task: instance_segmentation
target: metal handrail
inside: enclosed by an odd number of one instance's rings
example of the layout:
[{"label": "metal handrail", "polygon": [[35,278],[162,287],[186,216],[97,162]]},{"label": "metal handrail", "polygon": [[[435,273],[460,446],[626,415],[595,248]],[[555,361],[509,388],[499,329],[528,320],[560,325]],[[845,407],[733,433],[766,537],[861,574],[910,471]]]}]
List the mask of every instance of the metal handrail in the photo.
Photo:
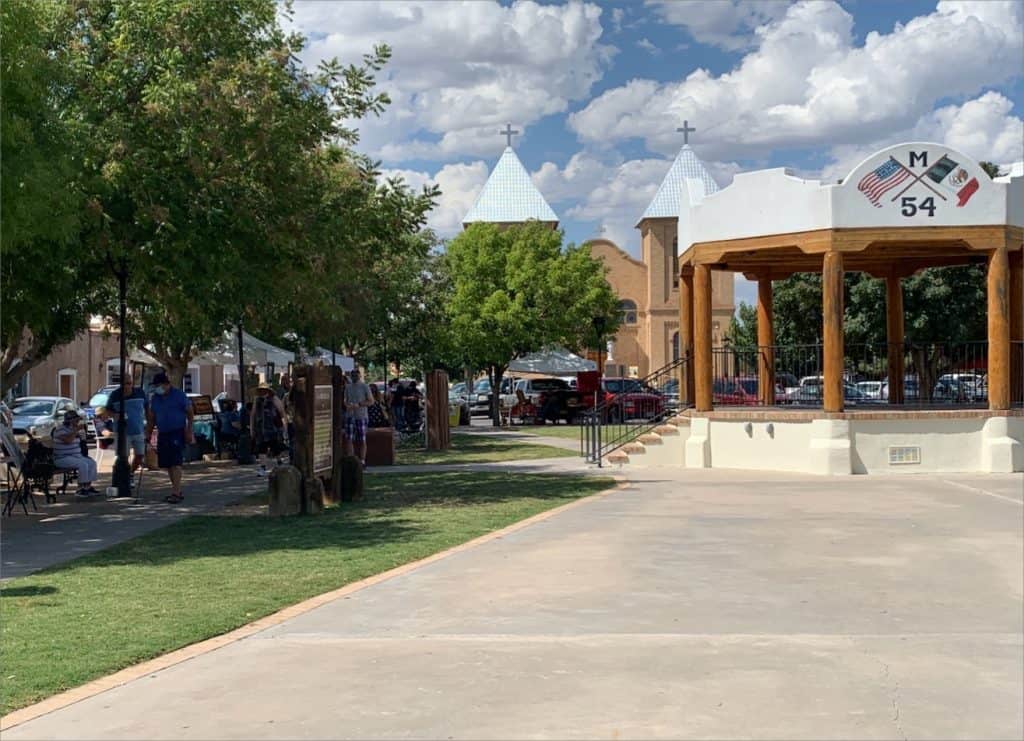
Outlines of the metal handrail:
[{"label": "metal handrail", "polygon": [[[625,379],[630,386],[596,403],[582,415],[580,426],[580,453],[588,462],[595,463],[600,467],[605,456],[658,426],[666,419],[681,411],[680,369],[692,360],[688,353],[640,379]],[[674,383],[675,395],[671,390]]]}]

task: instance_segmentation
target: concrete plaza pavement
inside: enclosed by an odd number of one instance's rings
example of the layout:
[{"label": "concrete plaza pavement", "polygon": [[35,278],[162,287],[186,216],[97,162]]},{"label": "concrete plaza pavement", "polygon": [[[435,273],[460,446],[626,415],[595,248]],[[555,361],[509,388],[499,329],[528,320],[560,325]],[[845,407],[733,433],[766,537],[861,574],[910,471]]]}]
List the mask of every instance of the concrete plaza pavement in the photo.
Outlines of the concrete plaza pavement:
[{"label": "concrete plaza pavement", "polygon": [[4,739],[427,738],[565,738],[1010,739],[1024,736],[1023,481],[1020,476],[923,476],[823,478],[740,472],[626,468],[631,485],[536,523],[348,595],[275,627],[5,731]]}]

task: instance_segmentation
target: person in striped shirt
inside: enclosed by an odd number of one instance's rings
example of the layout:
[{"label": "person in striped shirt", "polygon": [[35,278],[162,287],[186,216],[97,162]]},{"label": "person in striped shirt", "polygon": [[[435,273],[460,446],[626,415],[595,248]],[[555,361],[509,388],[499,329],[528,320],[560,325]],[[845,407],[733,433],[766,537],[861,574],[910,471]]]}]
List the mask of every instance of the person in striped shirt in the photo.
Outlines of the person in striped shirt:
[{"label": "person in striped shirt", "polygon": [[97,464],[92,458],[82,454],[82,447],[80,425],[80,415],[74,410],[65,412],[62,425],[54,429],[52,433],[53,442],[54,464],[58,469],[78,469],[79,490],[75,493],[77,498],[84,499],[99,494],[92,484],[97,479]]}]

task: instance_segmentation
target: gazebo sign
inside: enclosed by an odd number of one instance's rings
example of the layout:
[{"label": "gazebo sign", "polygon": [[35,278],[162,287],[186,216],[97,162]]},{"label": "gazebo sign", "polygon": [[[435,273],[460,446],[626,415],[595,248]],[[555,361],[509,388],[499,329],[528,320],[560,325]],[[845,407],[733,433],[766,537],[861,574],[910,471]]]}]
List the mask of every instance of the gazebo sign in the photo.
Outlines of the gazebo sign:
[{"label": "gazebo sign", "polygon": [[[916,215],[918,211],[925,212],[930,217],[934,217],[937,197],[940,203],[955,201],[956,207],[963,207],[978,190],[980,181],[963,166],[945,153],[931,159],[935,163],[929,166],[929,150],[909,152],[909,164],[928,168],[916,174],[913,170],[892,155],[877,168],[864,175],[858,183],[858,189],[875,207],[882,208],[884,203],[898,203],[902,216],[909,217]],[[890,199],[889,192],[894,192]]]},{"label": "gazebo sign", "polygon": [[844,227],[867,226],[873,224],[893,226],[962,225],[994,222],[988,213],[994,191],[991,179],[974,160],[951,148],[935,143],[909,143],[896,146],[870,156],[853,170],[836,192],[837,221]]}]

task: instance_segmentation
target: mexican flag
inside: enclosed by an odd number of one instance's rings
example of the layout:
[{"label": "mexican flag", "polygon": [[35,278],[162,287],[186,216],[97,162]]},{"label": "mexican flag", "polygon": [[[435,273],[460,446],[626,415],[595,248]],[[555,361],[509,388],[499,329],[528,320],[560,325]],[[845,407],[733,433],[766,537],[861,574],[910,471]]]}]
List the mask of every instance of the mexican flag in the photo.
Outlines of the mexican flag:
[{"label": "mexican flag", "polygon": [[930,179],[940,186],[956,195],[958,199],[957,207],[963,207],[978,189],[979,185],[977,178],[972,176],[955,161],[944,154],[925,174]]}]

